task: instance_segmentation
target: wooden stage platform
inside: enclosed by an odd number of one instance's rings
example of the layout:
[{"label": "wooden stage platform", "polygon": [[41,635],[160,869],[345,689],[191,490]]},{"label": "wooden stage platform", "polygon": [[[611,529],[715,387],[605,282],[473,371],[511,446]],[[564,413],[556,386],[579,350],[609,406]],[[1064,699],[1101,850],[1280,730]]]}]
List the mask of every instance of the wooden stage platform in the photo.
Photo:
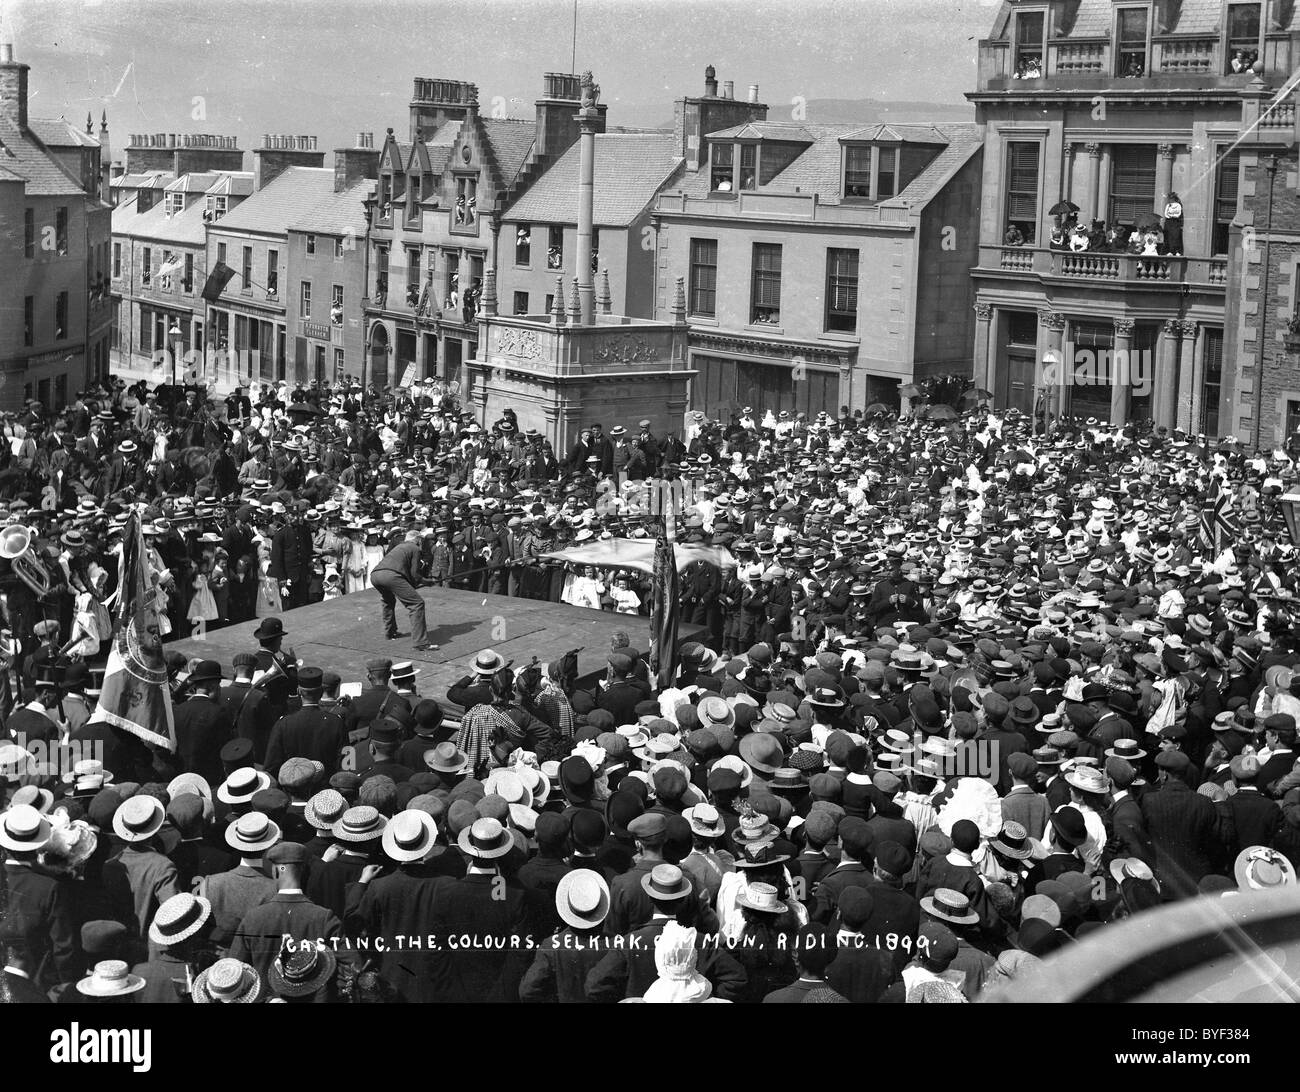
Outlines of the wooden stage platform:
[{"label": "wooden stage platform", "polygon": [[[337,672],[345,682],[364,682],[366,660],[378,656],[413,661],[420,672],[417,679],[419,693],[442,700],[447,688],[469,672],[471,659],[484,648],[494,648],[518,670],[527,665],[535,654],[542,663],[579,647],[579,677],[603,674],[613,632],[626,631],[633,646],[645,654],[649,647],[649,618],[446,588],[422,588],[430,640],[441,646],[436,652],[415,653],[409,637],[389,642],[383,635],[380,598],[372,589],[288,611],[281,616],[286,630],[285,646],[292,649],[302,663]],[[165,648],[220,661],[229,679],[233,654],[257,649],[253,633],[259,622],[251,621],[210,631],[203,637],[167,641]],[[703,627],[681,625],[680,640],[689,640]],[[398,603],[397,620],[404,633],[410,629],[405,609]]]}]

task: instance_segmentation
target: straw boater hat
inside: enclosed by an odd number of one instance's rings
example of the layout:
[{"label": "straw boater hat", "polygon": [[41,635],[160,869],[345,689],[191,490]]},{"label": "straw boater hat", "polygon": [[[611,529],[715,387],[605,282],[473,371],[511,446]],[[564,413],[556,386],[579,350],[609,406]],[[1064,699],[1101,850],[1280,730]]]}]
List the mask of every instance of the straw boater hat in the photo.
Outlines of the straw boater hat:
[{"label": "straw boater hat", "polygon": [[82,996],[103,998],[124,996],[135,993],[144,988],[147,982],[142,976],[131,974],[127,963],[119,960],[110,960],[97,963],[90,975],[77,981],[77,990]]},{"label": "straw boater hat", "polygon": [[280,997],[298,997],[309,996],[318,991],[329,982],[337,966],[336,956],[326,948],[311,944],[300,944],[293,950],[283,949],[268,971],[268,982],[273,992]]},{"label": "straw boater hat", "polygon": [[609,912],[611,896],[608,884],[603,875],[588,869],[574,869],[563,876],[558,884],[555,897],[557,913],[565,923],[576,929],[592,929],[601,925]]},{"label": "straw boater hat", "polygon": [[251,812],[241,816],[226,828],[225,839],[230,848],[245,856],[254,856],[264,852],[280,840],[281,832],[280,827],[261,812]]},{"label": "straw boater hat", "polygon": [[1241,851],[1234,865],[1234,875],[1240,890],[1270,890],[1296,884],[1296,871],[1290,860],[1279,852],[1265,846],[1252,846]]},{"label": "straw boater hat", "polygon": [[931,916],[950,924],[963,925],[975,924],[980,920],[979,915],[971,907],[969,898],[960,892],[946,888],[938,888],[931,895],[920,899],[921,909]]},{"label": "straw boater hat", "polygon": [[36,852],[44,848],[50,841],[52,830],[50,822],[34,807],[28,804],[18,804],[9,808],[0,818],[0,846],[10,850],[22,852]]},{"label": "straw boater hat", "polygon": [[160,946],[171,947],[195,935],[211,917],[212,907],[208,899],[188,893],[180,893],[169,898],[159,907],[149,928],[149,939]]},{"label": "straw boater hat", "polygon": [[373,841],[382,837],[387,821],[374,807],[363,805],[347,809],[342,816],[333,826],[332,830],[335,837],[340,841],[358,843]]},{"label": "straw boater hat", "polygon": [[248,804],[256,793],[272,786],[269,774],[249,766],[232,771],[218,788],[216,794],[219,801],[229,804]]},{"label": "straw boater hat", "polygon": [[145,841],[157,833],[162,826],[165,819],[165,809],[161,801],[150,795],[136,795],[125,801],[117,808],[113,818],[113,830],[118,837],[129,843],[136,843]]},{"label": "straw boater hat", "polygon": [[383,850],[389,858],[400,863],[410,863],[422,860],[437,843],[437,827],[433,816],[421,810],[413,809],[398,813],[386,825],[381,836]]},{"label": "straw boater hat", "polygon": [[498,820],[491,818],[481,818],[462,830],[458,836],[458,845],[463,853],[480,860],[491,860],[506,856],[514,847],[515,843],[510,833]]},{"label": "straw boater hat", "polygon": [[231,958],[222,958],[197,976],[193,983],[192,998],[195,1003],[244,1004],[256,1002],[261,994],[261,980],[254,968],[239,960]]}]

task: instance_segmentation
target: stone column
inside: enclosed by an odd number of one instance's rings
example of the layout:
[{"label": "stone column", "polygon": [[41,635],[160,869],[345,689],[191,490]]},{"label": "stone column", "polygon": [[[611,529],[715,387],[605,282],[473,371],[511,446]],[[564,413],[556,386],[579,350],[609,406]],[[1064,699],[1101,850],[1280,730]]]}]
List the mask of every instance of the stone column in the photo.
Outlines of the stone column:
[{"label": "stone column", "polygon": [[1115,319],[1114,326],[1115,333],[1111,375],[1111,424],[1115,426],[1127,425],[1129,400],[1129,391],[1127,369],[1119,369],[1114,366],[1117,353],[1124,360],[1131,350],[1131,338],[1134,322],[1131,318]]},{"label": "stone column", "polygon": [[[1044,398],[1047,411],[1053,414],[1059,414],[1063,379],[1062,370],[1065,366],[1063,350],[1063,333],[1065,325],[1065,315],[1052,311],[1038,311],[1038,319],[1041,333],[1039,341],[1043,348],[1039,359],[1036,363],[1034,380],[1035,394],[1034,406],[1037,411],[1040,396]],[[1043,367],[1045,355],[1050,352],[1055,353],[1059,363],[1055,374],[1048,375]]]},{"label": "stone column", "polygon": [[1172,187],[1172,174],[1176,145],[1169,143],[1162,143],[1157,146],[1158,155],[1157,160],[1156,195],[1157,215],[1162,215],[1165,200]]},{"label": "stone column", "polygon": [[1061,195],[1063,200],[1073,201],[1072,185],[1073,169],[1073,162],[1078,145],[1073,142],[1065,142],[1063,149]]},{"label": "stone column", "polygon": [[[1164,322],[1162,333],[1158,346],[1152,397],[1153,418],[1155,426],[1173,430],[1176,425],[1176,410],[1178,390],[1178,367],[1179,341],[1182,325],[1180,321],[1171,319]],[[1149,362],[1142,361],[1135,367],[1130,363],[1130,381],[1148,379],[1147,367]]]},{"label": "stone column", "polygon": [[1180,324],[1181,339],[1176,402],[1176,427],[1186,432],[1192,431],[1193,409],[1195,399],[1196,359],[1200,345],[1200,330],[1197,322],[1184,320]]},{"label": "stone column", "polygon": [[1085,147],[1088,157],[1085,199],[1081,209],[1081,216],[1090,220],[1098,216],[1100,169],[1101,145],[1095,142],[1088,142]]},{"label": "stone column", "polygon": [[974,306],[977,319],[973,357],[972,378],[975,385],[992,392],[993,371],[992,348],[990,343],[992,312],[992,308],[989,304],[981,302]]}]

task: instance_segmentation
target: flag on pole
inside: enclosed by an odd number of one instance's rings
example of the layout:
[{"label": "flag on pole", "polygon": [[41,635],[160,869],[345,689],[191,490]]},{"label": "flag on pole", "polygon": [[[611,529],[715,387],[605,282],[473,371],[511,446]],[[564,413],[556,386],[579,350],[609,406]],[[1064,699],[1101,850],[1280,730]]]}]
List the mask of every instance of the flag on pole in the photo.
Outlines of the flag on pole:
[{"label": "flag on pole", "polygon": [[122,543],[114,634],[108,657],[98,707],[90,719],[94,722],[105,722],[133,734],[147,742],[175,753],[177,745],[171,700],[159,626],[159,614],[138,513],[133,511],[128,517]]},{"label": "flag on pole", "polygon": [[1231,515],[1231,497],[1227,489],[1220,485],[1219,493],[1209,507],[1203,508],[1200,518],[1200,538],[1203,545],[1217,554],[1239,535],[1239,529]]},{"label": "flag on pole", "polygon": [[659,689],[667,689],[674,681],[677,663],[679,583],[673,545],[668,538],[665,519],[659,518],[653,565],[652,589],[650,667],[656,674]]},{"label": "flag on pole", "polygon": [[208,276],[201,294],[203,299],[210,302],[218,302],[226,286],[235,274],[234,270],[223,262],[218,261],[214,265]]}]

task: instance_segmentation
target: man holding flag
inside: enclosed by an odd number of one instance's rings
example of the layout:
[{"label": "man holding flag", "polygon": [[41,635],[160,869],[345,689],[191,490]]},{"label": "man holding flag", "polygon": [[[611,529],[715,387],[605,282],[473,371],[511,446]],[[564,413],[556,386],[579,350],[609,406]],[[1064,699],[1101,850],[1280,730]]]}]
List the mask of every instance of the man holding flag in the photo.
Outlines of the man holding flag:
[{"label": "man holding flag", "polygon": [[678,573],[673,544],[667,530],[667,522],[662,516],[657,519],[657,533],[652,576],[652,599],[650,665],[656,676],[657,688],[662,689],[672,686],[676,674],[679,597]]},{"label": "man holding flag", "polygon": [[114,631],[97,708],[82,732],[91,739],[101,724],[138,738],[149,746],[175,755],[177,744],[170,692],[159,627],[159,618],[148,569],[139,513],[130,512],[123,534]]}]

